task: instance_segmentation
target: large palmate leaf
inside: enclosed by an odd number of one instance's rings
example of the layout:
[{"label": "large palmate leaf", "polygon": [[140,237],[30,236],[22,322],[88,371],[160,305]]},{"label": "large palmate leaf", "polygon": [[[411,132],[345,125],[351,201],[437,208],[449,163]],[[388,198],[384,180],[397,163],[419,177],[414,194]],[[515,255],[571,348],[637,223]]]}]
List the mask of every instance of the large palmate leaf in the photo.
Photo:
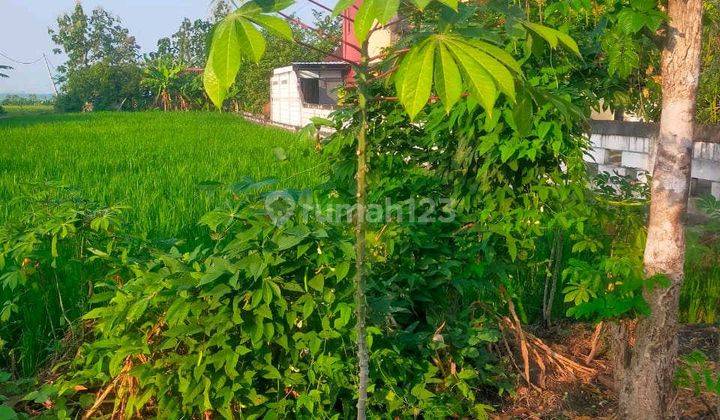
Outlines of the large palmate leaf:
[{"label": "large palmate leaf", "polygon": [[451,53],[445,45],[440,44],[436,50],[437,65],[435,67],[435,89],[442,103],[444,104],[446,112],[449,112],[453,104],[457,102],[461,97],[463,88],[460,71]]},{"label": "large palmate leaf", "polygon": [[418,114],[426,104],[431,93],[433,78],[433,73],[436,43],[429,40],[418,45],[413,54],[411,59],[403,63],[402,77],[398,81],[398,91],[400,95],[400,100],[412,118]]},{"label": "large palmate leaf", "polygon": [[[402,59],[395,76],[395,83],[399,100],[411,117],[414,119],[428,101],[433,89],[447,112],[461,99],[463,90],[491,114],[499,93],[505,95],[510,101],[515,102],[516,92],[515,81],[523,76],[520,64],[506,51],[485,41],[453,34],[435,34],[416,44]],[[561,45],[580,56],[579,49],[575,41],[567,34],[551,28],[529,22],[521,22],[527,29],[550,44],[553,48]],[[432,81],[429,75],[432,72]]]},{"label": "large palmate leaf", "polygon": [[258,62],[265,53],[266,43],[263,34],[259,31],[259,27],[287,39],[292,39],[292,32],[290,27],[284,20],[269,14],[287,6],[288,2],[276,2],[265,0],[259,0],[245,4],[222,20],[214,29],[211,48],[203,78],[204,87],[209,97],[218,108],[222,107],[225,98],[229,89],[235,81],[238,72],[243,58]]},{"label": "large palmate leaf", "polygon": [[415,117],[427,103],[434,87],[435,92],[447,111],[460,99],[464,90],[488,111],[492,112],[499,91],[506,95],[511,101],[515,101],[515,79],[520,76],[520,66],[510,55],[499,48],[483,42],[473,41],[454,35],[441,34],[431,36],[412,47],[402,60],[395,76],[395,83],[399,100],[411,117]]}]

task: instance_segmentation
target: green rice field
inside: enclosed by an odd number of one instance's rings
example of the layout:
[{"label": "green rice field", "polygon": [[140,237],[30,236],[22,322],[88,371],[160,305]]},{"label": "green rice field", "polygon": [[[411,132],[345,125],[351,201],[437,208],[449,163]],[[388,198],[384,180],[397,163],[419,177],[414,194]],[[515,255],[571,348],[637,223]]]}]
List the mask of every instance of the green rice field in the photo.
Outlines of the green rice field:
[{"label": "green rice field", "polygon": [[0,224],[22,211],[21,204],[12,200],[34,183],[58,182],[78,191],[82,197],[107,205],[125,205],[134,230],[155,238],[193,237],[198,218],[223,202],[228,195],[200,188],[203,182],[210,181],[232,184],[248,176],[259,181],[270,178],[278,180],[278,187],[301,188],[318,184],[324,165],[308,141],[286,131],[252,124],[233,114],[144,112],[136,113],[51,114],[23,115],[0,119],[0,214]]}]

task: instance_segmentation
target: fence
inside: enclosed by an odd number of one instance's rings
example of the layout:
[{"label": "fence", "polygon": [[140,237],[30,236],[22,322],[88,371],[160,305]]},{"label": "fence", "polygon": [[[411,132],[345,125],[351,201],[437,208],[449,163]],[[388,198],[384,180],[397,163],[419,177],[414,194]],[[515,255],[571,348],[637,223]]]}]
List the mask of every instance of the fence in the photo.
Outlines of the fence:
[{"label": "fence", "polygon": [[[653,152],[653,143],[658,131],[658,125],[654,123],[606,121],[591,121],[591,139],[592,151],[585,157],[592,171],[615,173],[622,175],[637,176],[645,171],[651,171],[649,167]],[[700,195],[711,194],[720,199],[720,143],[720,126],[698,126],[696,130],[696,136],[693,153],[691,195],[696,196]]]}]

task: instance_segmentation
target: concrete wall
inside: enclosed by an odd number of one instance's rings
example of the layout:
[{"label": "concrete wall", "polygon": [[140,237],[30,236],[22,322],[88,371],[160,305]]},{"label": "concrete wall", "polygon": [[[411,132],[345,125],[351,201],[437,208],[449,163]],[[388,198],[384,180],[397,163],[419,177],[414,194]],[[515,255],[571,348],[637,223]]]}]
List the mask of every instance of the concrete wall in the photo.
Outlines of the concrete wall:
[{"label": "concrete wall", "polygon": [[275,122],[292,126],[300,126],[302,119],[302,103],[298,83],[297,75],[294,70],[293,65],[275,69],[270,81],[271,89],[271,120]]},{"label": "concrete wall", "polygon": [[[597,167],[598,172],[616,172],[621,175],[630,175],[635,174],[642,177],[642,172],[650,172],[653,149],[653,143],[657,130],[657,125],[633,122],[594,121],[592,125],[592,133],[590,138],[592,149],[585,158],[586,162]],[[698,195],[710,193],[720,199],[720,143],[720,129],[713,127],[699,127],[698,134],[694,147],[694,157],[692,167],[693,184],[691,193]]]},{"label": "concrete wall", "polygon": [[332,105],[308,104],[304,103],[299,83],[299,77],[316,77],[320,78],[321,100],[334,103],[337,99],[333,90],[341,84],[343,75],[341,70],[315,70],[311,71],[303,70],[296,71],[292,65],[275,69],[270,81],[271,89],[271,106],[270,119],[276,123],[296,127],[303,127],[309,124],[312,117],[327,117],[336,108]]}]

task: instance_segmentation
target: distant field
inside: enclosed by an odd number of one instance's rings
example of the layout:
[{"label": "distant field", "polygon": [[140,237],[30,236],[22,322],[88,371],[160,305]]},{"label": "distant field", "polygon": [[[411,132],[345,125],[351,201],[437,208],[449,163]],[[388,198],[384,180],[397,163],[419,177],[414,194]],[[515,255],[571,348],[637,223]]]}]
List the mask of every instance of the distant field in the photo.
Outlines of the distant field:
[{"label": "distant field", "polygon": [[3,105],[4,110],[5,108],[6,114],[2,117],[7,117],[26,116],[33,115],[48,114],[54,112],[54,109],[52,105]]},{"label": "distant field", "polygon": [[[79,191],[84,197],[106,204],[121,204],[129,206],[134,230],[147,233],[152,237],[188,236],[195,233],[197,221],[202,214],[222,203],[226,196],[203,191],[198,185],[204,181],[235,182],[248,175],[257,180],[272,178],[279,180],[282,187],[302,188],[317,184],[323,164],[309,143],[288,132],[251,124],[234,115],[215,113],[115,113],[26,115],[0,119],[0,223],[22,210],[9,202],[27,183],[58,181]],[[288,158],[280,161],[272,149],[281,147]]]}]

